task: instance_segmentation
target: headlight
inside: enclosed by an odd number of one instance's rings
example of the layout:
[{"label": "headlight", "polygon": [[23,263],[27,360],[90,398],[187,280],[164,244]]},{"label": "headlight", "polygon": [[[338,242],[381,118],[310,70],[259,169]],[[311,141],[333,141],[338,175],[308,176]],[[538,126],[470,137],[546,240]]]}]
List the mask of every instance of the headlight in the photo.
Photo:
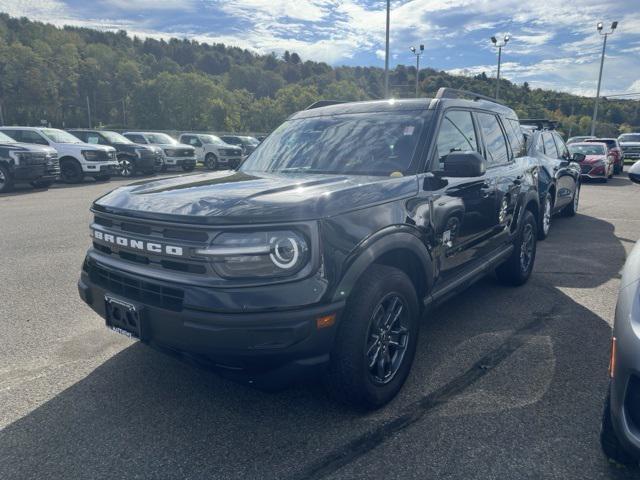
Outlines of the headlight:
[{"label": "headlight", "polygon": [[14,159],[14,160],[17,166],[18,165],[22,163],[27,163],[31,157],[31,156],[30,152],[18,151],[10,151],[9,153],[10,157]]},{"label": "headlight", "polygon": [[88,161],[93,161],[97,160],[99,156],[99,152],[95,150],[84,150],[81,152],[84,158]]},{"label": "headlight", "polygon": [[217,273],[223,277],[230,278],[280,277],[293,275],[309,262],[309,246],[303,235],[291,230],[279,230],[247,233],[224,233],[217,236],[210,247],[196,252],[210,258]]}]

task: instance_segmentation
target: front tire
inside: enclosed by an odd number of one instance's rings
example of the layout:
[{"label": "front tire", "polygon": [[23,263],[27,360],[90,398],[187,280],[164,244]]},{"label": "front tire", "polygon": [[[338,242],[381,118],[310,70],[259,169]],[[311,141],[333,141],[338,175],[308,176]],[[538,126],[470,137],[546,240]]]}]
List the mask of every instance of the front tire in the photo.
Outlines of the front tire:
[{"label": "front tire", "polygon": [[581,186],[579,182],[576,185],[571,203],[564,207],[562,214],[568,217],[572,217],[576,215],[578,211],[579,203],[580,190]]},{"label": "front tire", "polygon": [[8,168],[4,165],[0,164],[0,193],[5,193],[11,191],[13,188],[13,178]]},{"label": "front tire", "polygon": [[123,156],[117,158],[119,164],[120,172],[120,176],[127,178],[133,176],[135,169],[134,163],[130,158]]},{"label": "front tire", "polygon": [[72,184],[79,183],[84,179],[84,174],[80,165],[76,160],[70,159],[64,159],[60,161],[61,178],[65,183]]},{"label": "front tire", "polygon": [[536,253],[537,225],[535,218],[531,211],[525,210],[523,216],[517,235],[513,242],[514,248],[512,253],[506,262],[496,268],[496,276],[504,284],[515,286],[520,286],[527,282],[530,276],[534,266]]},{"label": "front tire", "polygon": [[379,408],[394,398],[403,385],[409,373],[415,353],[419,328],[419,312],[417,296],[412,282],[404,272],[396,268],[382,265],[374,265],[367,270],[351,294],[339,325],[325,381],[330,394],[339,401],[358,408],[368,410]]},{"label": "front tire", "polygon": [[212,153],[210,153],[205,156],[205,159],[204,164],[207,169],[212,170],[217,170],[218,166],[218,160],[216,156]]},{"label": "front tire", "polygon": [[600,439],[602,449],[606,456],[617,463],[625,465],[633,465],[638,463],[639,459],[637,459],[626,451],[620,442],[615,432],[611,418],[610,391],[609,391],[605,400],[605,403],[603,411]]},{"label": "front tire", "polygon": [[538,227],[538,240],[543,240],[547,238],[549,234],[552,219],[553,203],[551,194],[547,193],[542,203],[542,213]]}]

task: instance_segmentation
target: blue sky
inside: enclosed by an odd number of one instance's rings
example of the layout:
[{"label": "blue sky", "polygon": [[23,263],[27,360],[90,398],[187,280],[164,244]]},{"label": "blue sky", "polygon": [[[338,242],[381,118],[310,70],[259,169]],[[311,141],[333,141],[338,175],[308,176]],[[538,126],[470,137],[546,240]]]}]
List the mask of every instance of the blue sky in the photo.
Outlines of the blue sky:
[{"label": "blue sky", "polygon": [[[511,40],[503,53],[503,75],[518,84],[527,81],[534,87],[550,88],[587,95],[595,93],[602,39],[595,29],[596,22],[620,21],[619,26],[608,42],[603,89],[604,94],[640,92],[640,0],[392,0],[391,63],[413,64],[415,60],[408,47],[423,43],[426,49],[421,65],[458,74],[495,73],[496,53],[489,40],[491,36],[511,35]],[[181,37],[240,46],[260,53],[296,51],[305,59],[325,61],[333,65],[383,65],[385,13],[385,1],[357,0],[11,0],[0,0],[0,11],[60,25],[69,24],[112,30],[123,29],[134,35],[158,38]]]}]

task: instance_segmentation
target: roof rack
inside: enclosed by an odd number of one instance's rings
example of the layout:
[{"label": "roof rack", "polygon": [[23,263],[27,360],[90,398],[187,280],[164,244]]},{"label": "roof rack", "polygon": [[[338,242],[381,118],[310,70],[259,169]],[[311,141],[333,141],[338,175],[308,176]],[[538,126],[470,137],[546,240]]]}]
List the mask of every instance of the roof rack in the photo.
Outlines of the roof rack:
[{"label": "roof rack", "polygon": [[493,98],[479,94],[470,91],[457,89],[446,87],[441,87],[437,92],[435,97],[436,99],[451,98],[470,98],[475,101],[479,100],[483,100],[498,104],[503,105],[502,103]]},{"label": "roof rack", "polygon": [[520,119],[520,123],[524,125],[529,125],[537,127],[540,130],[545,130],[543,129],[552,130],[556,129],[560,126],[560,122],[554,120],[544,119]]},{"label": "roof rack", "polygon": [[319,100],[306,107],[305,110],[309,110],[322,107],[339,104],[346,103],[342,101],[328,100]]}]

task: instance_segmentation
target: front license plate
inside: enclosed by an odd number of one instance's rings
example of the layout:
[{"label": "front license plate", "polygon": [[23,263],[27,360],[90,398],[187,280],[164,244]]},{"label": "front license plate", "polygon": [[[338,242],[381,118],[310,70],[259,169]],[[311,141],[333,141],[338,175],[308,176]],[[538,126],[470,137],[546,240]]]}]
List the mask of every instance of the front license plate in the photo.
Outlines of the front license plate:
[{"label": "front license plate", "polygon": [[112,330],[131,338],[141,339],[141,309],[137,306],[131,303],[106,295],[105,296],[106,326]]}]

